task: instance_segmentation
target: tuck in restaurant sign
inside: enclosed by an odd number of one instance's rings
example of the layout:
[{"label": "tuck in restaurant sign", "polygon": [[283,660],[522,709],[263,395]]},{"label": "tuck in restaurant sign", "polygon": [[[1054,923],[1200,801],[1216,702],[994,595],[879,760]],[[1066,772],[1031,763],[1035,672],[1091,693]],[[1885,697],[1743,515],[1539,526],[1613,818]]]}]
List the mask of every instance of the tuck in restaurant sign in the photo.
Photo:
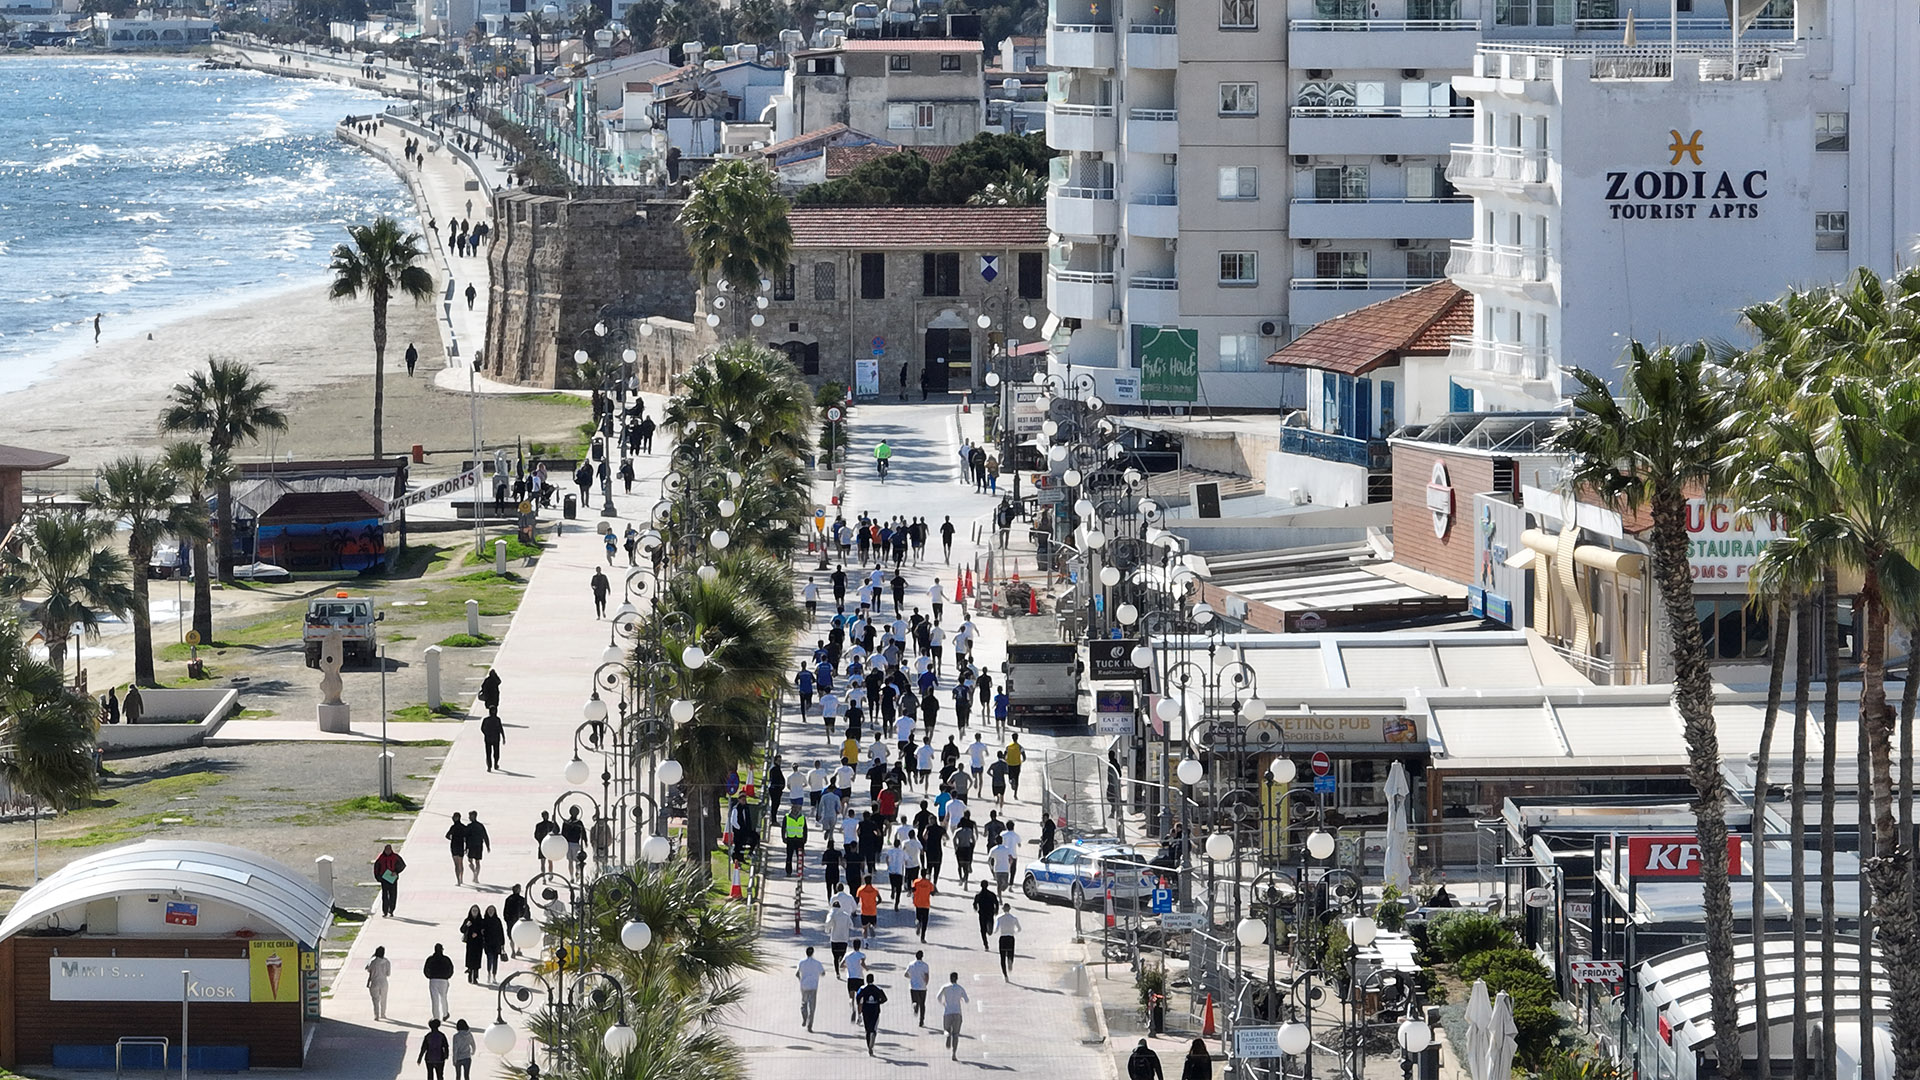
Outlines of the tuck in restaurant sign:
[{"label": "tuck in restaurant sign", "polygon": [[[50,957],[50,1001],[112,1001],[179,1002],[184,991],[189,1000],[243,1002],[251,1000],[250,962],[246,959],[101,957],[95,956]],[[182,971],[189,973],[183,986]]]},{"label": "tuck in restaurant sign", "polygon": [[1666,132],[1664,155],[1666,168],[1607,171],[1605,197],[1612,220],[1754,219],[1760,216],[1761,207],[1768,194],[1767,170],[1717,169],[1710,164],[1705,132],[1695,129],[1688,134],[1676,129]]},{"label": "tuck in restaurant sign", "polygon": [[1696,581],[1732,581],[1744,583],[1749,580],[1754,565],[1770,541],[1782,534],[1776,521],[1736,512],[1730,504],[1717,500],[1711,503],[1693,498],[1687,504],[1690,573]]}]

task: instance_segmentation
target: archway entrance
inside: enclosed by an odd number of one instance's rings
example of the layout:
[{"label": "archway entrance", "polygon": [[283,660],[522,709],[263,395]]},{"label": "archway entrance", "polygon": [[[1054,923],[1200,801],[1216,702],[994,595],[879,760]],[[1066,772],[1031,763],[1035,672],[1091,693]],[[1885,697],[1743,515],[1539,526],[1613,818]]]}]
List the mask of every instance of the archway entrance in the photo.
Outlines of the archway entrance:
[{"label": "archway entrance", "polygon": [[926,328],[924,341],[925,389],[931,393],[945,392],[955,384],[962,389],[972,389],[973,378],[972,332],[966,320],[952,310],[943,310]]}]

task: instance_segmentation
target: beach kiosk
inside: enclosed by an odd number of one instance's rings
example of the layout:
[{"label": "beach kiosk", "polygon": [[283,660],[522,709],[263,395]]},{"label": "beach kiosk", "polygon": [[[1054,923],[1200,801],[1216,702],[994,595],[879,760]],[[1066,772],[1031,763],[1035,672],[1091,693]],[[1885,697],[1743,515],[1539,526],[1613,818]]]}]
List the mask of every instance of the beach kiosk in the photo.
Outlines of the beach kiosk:
[{"label": "beach kiosk", "polygon": [[308,1027],[319,1014],[318,948],[331,918],[331,897],[313,881],[260,854],[224,844],[152,839],[102,852],[70,864],[26,892],[0,925],[0,1066],[112,1070],[119,1052],[126,1068],[179,1067],[183,1030],[190,1070],[301,1067]]}]

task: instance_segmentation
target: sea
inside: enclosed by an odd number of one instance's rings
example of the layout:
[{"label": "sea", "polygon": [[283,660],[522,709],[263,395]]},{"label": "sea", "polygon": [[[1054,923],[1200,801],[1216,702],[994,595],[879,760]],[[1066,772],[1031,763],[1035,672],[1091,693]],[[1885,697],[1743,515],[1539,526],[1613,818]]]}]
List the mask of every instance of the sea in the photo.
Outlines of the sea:
[{"label": "sea", "polygon": [[227,304],[324,280],[331,247],[344,240],[344,225],[412,213],[412,200],[390,168],[334,138],[333,127],[343,116],[378,111],[390,102],[377,95],[318,80],[291,80],[252,72],[200,70],[190,58],[36,58],[0,59],[0,393],[23,387],[92,342],[94,316],[100,313],[106,337],[137,333],[212,304]]}]

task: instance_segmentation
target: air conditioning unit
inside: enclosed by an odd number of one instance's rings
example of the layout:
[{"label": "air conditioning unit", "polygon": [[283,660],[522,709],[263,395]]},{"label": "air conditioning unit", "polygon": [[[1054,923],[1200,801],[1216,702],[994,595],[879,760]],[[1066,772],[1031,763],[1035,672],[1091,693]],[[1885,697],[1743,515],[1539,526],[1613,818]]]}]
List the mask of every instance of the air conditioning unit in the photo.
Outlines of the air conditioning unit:
[{"label": "air conditioning unit", "polygon": [[1259,334],[1264,337],[1276,337],[1281,335],[1282,323],[1277,320],[1267,320],[1260,323],[1258,329]]},{"label": "air conditioning unit", "polygon": [[1297,487],[1290,487],[1287,491],[1287,499],[1291,505],[1302,505],[1306,501],[1301,489]]},{"label": "air conditioning unit", "polygon": [[1298,168],[1304,168],[1310,165],[1311,159],[1309,155],[1297,154],[1292,156],[1293,164]]},{"label": "air conditioning unit", "polygon": [[1399,155],[1395,154],[1384,154],[1380,156],[1383,164],[1391,165],[1398,164],[1401,159]]},{"label": "air conditioning unit", "polygon": [[1319,69],[1315,68],[1307,70],[1307,76],[1311,79],[1325,79],[1329,74],[1329,69]]},{"label": "air conditioning unit", "polygon": [[1410,248],[1414,242],[1410,239],[1404,238],[1399,238],[1394,241],[1395,247],[1403,249]]},{"label": "air conditioning unit", "polygon": [[1411,68],[1401,70],[1402,77],[1409,80],[1422,78],[1424,74],[1423,69]]},{"label": "air conditioning unit", "polygon": [[1303,249],[1312,247],[1314,242],[1311,238],[1303,238],[1297,238],[1297,245]]},{"label": "air conditioning unit", "polygon": [[1120,325],[1123,320],[1123,312],[1121,308],[1117,307],[1111,307],[1108,312],[1107,321],[1109,325]]},{"label": "air conditioning unit", "polygon": [[1071,331],[1076,331],[1080,329],[1083,321],[1075,316],[1062,319],[1062,326]]},{"label": "air conditioning unit", "polygon": [[1163,162],[1170,165],[1178,164],[1178,153],[1169,153],[1163,155]]}]

